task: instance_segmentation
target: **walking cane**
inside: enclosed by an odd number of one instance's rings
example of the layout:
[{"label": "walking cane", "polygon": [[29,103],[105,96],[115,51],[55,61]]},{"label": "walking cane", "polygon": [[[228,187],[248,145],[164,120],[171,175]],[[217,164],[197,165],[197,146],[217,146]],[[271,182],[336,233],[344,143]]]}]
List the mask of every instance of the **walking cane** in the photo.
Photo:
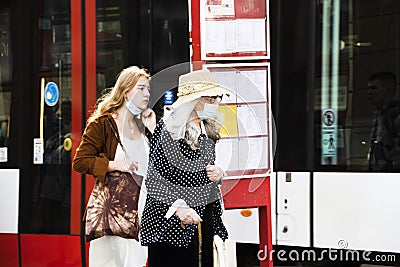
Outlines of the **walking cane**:
[{"label": "walking cane", "polygon": [[198,225],[198,235],[199,251],[199,267],[203,266],[202,265],[201,263],[202,255],[202,237],[201,226],[201,222],[199,222]]},{"label": "walking cane", "polygon": [[[199,251],[199,267],[201,267],[202,251],[202,237],[201,226],[201,222],[200,222],[196,225],[198,225],[198,235]],[[181,222],[182,223],[180,225],[183,230],[185,227],[185,225]]]}]

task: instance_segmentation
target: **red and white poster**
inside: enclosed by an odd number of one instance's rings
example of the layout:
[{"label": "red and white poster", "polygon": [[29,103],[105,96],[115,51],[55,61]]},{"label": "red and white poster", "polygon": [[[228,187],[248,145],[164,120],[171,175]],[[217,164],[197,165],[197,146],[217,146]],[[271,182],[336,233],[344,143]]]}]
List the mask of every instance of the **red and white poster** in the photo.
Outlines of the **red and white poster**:
[{"label": "red and white poster", "polygon": [[201,31],[201,54],[203,60],[223,59],[229,57],[258,57],[261,59],[267,59],[269,52],[268,41],[269,33],[268,6],[266,0],[202,0],[201,3],[200,23]]},{"label": "red and white poster", "polygon": [[234,4],[234,0],[206,0],[206,15],[205,15],[207,19],[230,18],[234,18],[235,14]]}]

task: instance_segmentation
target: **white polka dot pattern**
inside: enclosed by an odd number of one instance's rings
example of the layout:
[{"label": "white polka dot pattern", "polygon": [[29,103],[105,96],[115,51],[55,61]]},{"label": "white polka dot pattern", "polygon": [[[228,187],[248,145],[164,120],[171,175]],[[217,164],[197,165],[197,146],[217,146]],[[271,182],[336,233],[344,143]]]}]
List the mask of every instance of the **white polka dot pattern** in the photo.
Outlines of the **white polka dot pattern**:
[{"label": "white polka dot pattern", "polygon": [[197,231],[197,225],[188,225],[182,230],[179,218],[175,215],[168,219],[164,217],[169,208],[175,200],[182,199],[203,218],[206,204],[213,205],[211,212],[214,234],[219,235],[224,241],[227,237],[227,232],[222,222],[221,217],[222,212],[221,205],[221,195],[217,184],[209,180],[206,174],[205,167],[209,164],[214,164],[215,158],[215,143],[204,134],[199,135],[199,148],[195,150],[190,149],[183,140],[174,141],[164,127],[164,122],[161,120],[157,125],[151,143],[149,164],[146,181],[147,193],[146,203],[144,209],[141,222],[140,235],[142,245],[147,245],[162,242],[166,242],[179,247],[187,247]]}]

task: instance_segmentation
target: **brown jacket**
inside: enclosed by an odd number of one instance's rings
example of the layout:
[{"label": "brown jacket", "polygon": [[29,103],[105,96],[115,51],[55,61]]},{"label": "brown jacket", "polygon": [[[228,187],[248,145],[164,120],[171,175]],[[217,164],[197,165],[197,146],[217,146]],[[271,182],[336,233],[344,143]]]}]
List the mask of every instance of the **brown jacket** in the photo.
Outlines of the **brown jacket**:
[{"label": "brown jacket", "polygon": [[[81,143],[77,149],[73,161],[73,169],[78,172],[85,174],[90,174],[103,183],[108,167],[109,161],[114,159],[118,142],[107,119],[114,125],[114,129],[118,129],[116,123],[110,113],[94,120],[87,125],[82,137]],[[145,130],[145,134],[150,140],[151,135],[147,127]]]}]

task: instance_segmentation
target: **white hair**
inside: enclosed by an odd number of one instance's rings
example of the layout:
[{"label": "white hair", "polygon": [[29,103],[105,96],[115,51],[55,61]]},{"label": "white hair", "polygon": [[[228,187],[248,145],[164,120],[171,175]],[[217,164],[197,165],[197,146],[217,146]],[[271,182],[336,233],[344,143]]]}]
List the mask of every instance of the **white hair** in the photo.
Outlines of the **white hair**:
[{"label": "white hair", "polygon": [[[164,118],[166,129],[170,134],[173,140],[178,140],[183,139],[190,148],[194,150],[199,147],[198,140],[199,131],[196,126],[195,121],[190,119],[191,112],[192,112],[199,99],[199,98],[185,103],[183,103],[176,108],[169,112]],[[204,121],[206,132],[209,137],[215,141],[219,140],[219,132],[221,127],[223,123],[223,114],[217,113],[214,118]]]},{"label": "white hair", "polygon": [[176,108],[169,112],[164,118],[165,123],[167,131],[169,132],[174,140],[184,139],[187,126],[192,121],[189,121],[190,115],[194,109],[194,108],[197,103],[198,99],[194,99],[196,100],[189,101],[180,105]]}]

